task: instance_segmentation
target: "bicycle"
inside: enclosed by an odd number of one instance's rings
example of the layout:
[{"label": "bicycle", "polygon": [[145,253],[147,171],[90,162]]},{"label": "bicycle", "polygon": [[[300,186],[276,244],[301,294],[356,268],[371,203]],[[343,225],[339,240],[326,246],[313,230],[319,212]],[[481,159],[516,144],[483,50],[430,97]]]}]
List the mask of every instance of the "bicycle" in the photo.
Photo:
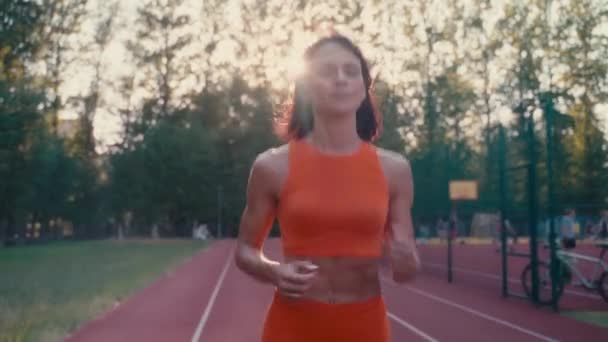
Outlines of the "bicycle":
[{"label": "bicycle", "polygon": [[[558,269],[560,276],[556,284],[558,301],[563,293],[566,283],[572,281],[572,276],[576,277],[579,283],[574,285],[578,285],[589,291],[597,291],[604,300],[608,303],[608,264],[603,259],[608,250],[608,240],[597,242],[595,245],[601,249],[599,258],[567,251],[559,247],[556,252]],[[551,268],[549,263],[540,260],[538,263],[539,287],[539,303],[548,305],[552,303],[551,287],[552,285]],[[532,296],[532,265],[528,264],[522,272],[521,279],[524,291],[530,299]],[[594,264],[594,271],[592,276],[588,278],[577,268],[578,261],[585,261]],[[541,297],[548,289],[548,297]]]}]

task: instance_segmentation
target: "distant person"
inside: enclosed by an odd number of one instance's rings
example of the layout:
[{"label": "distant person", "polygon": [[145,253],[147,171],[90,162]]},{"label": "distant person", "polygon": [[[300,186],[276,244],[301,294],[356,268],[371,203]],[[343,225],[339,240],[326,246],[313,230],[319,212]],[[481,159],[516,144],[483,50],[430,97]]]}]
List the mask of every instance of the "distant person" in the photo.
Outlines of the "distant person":
[{"label": "distant person", "polygon": [[[289,111],[288,144],[261,153],[253,164],[247,188],[247,203],[241,219],[235,257],[237,266],[253,278],[275,286],[274,297],[266,315],[261,341],[266,342],[388,342],[390,338],[388,315],[381,289],[379,275],[383,246],[386,246],[394,280],[400,282],[411,281],[420,265],[415,244],[410,209],[413,201],[412,175],[409,163],[400,155],[375,147],[371,142],[377,137],[380,120],[373,103],[372,82],[369,69],[359,49],[348,39],[338,34],[319,39],[305,51],[306,70],[296,83],[293,106]],[[276,216],[280,225],[284,262],[269,260],[262,251],[263,244]]]},{"label": "distant person", "polygon": [[447,217],[443,216],[441,216],[438,220],[436,224],[436,229],[440,242],[447,240],[447,236],[449,229],[449,222]]},{"label": "distant person", "polygon": [[555,216],[552,218],[547,218],[544,222],[544,227],[543,231],[544,235],[544,247],[549,248],[550,244],[551,226],[552,221],[553,223],[555,235],[555,242],[559,244],[559,242],[561,239],[561,232],[560,228],[561,216]]},{"label": "distant person", "polygon": [[[577,225],[576,218],[576,213],[574,209],[566,209],[560,223],[561,243],[562,248],[566,250],[571,250],[576,248],[576,239],[577,235],[576,226]],[[581,281],[577,278],[573,279],[571,274],[567,274],[570,272],[566,270],[566,278],[569,278],[569,282],[573,285],[581,285]],[[569,264],[573,266],[577,264],[578,260],[577,258],[565,256],[569,260]]]},{"label": "distant person", "polygon": [[454,240],[457,238],[459,231],[461,232],[461,227],[460,220],[455,210],[453,210],[449,218],[448,223],[449,234],[451,235],[451,239]]},{"label": "distant person", "polygon": [[584,239],[595,236],[594,235],[594,229],[595,225],[592,220],[590,220],[590,219],[586,221],[584,229],[581,237]]},{"label": "distant person", "polygon": [[597,231],[595,235],[595,239],[598,240],[608,240],[608,210],[604,210],[603,212],[602,210],[602,215],[600,220],[597,225]]},{"label": "distant person", "polygon": [[501,223],[501,215],[500,210],[497,214],[495,234],[494,235],[494,243],[496,248],[496,252],[499,252],[502,239],[502,232],[503,228],[506,229],[507,244],[509,244],[509,239],[511,239],[512,243],[509,249],[512,253],[514,251],[514,247],[517,243],[518,235],[516,231],[512,226],[509,220],[506,217]]},{"label": "distant person", "polygon": [[418,231],[418,233],[417,240],[422,244],[426,244],[430,235],[430,230],[425,221],[424,223],[420,224]]},{"label": "distant person", "polygon": [[560,224],[561,242],[563,249],[574,249],[576,246],[576,235],[575,226],[576,222],[575,217],[575,209],[567,209],[564,214],[562,218]]},{"label": "distant person", "polygon": [[210,236],[207,224],[199,223],[197,222],[199,221],[195,221],[193,225],[193,239],[200,240],[207,240]]}]

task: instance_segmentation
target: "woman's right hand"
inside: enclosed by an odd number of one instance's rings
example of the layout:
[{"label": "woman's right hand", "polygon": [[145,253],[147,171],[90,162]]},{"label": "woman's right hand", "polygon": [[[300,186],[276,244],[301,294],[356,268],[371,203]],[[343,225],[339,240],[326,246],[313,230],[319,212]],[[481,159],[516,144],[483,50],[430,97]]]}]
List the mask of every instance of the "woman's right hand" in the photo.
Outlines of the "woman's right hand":
[{"label": "woman's right hand", "polygon": [[309,261],[303,261],[297,260],[275,266],[274,275],[274,283],[280,293],[286,297],[295,298],[301,298],[304,293],[310,288],[317,273],[318,267]]}]

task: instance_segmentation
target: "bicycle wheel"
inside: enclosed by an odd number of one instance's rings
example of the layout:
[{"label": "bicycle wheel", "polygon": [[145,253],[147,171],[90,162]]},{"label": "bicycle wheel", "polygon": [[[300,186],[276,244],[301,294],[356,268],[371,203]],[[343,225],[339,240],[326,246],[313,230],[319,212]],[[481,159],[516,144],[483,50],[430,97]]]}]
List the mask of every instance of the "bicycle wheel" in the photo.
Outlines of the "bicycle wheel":
[{"label": "bicycle wheel", "polygon": [[[544,262],[538,262],[539,288],[539,303],[546,305],[550,305],[552,302],[552,282],[550,266]],[[532,298],[532,265],[528,264],[524,269],[521,276],[522,285],[526,294],[530,298]],[[563,281],[561,279],[556,282],[557,290],[557,301],[561,297],[564,287]]]},{"label": "bicycle wheel", "polygon": [[604,271],[606,272],[603,272],[599,279],[598,284],[598,291],[604,300],[604,301],[608,302],[608,272]]}]

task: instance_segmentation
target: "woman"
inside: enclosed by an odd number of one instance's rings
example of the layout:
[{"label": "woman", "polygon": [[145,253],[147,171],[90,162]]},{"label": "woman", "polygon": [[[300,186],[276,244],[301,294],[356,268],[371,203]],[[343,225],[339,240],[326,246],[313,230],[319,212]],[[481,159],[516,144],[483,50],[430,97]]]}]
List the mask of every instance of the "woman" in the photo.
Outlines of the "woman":
[{"label": "woman", "polygon": [[[289,113],[288,144],[260,154],[253,164],[248,184],[246,207],[242,216],[235,258],[238,267],[256,279],[276,286],[274,298],[267,314],[262,337],[262,342],[334,341],[389,342],[390,335],[386,311],[381,293],[379,270],[383,249],[388,252],[394,280],[400,282],[411,280],[420,265],[414,241],[410,213],[413,197],[412,176],[408,162],[398,154],[375,148],[370,142],[377,136],[379,119],[372,102],[370,71],[360,51],[349,39],[338,34],[321,39],[307,49],[305,55],[306,71],[295,87],[295,101]],[[266,258],[260,250],[276,216],[281,227],[284,262],[280,263]]]}]

